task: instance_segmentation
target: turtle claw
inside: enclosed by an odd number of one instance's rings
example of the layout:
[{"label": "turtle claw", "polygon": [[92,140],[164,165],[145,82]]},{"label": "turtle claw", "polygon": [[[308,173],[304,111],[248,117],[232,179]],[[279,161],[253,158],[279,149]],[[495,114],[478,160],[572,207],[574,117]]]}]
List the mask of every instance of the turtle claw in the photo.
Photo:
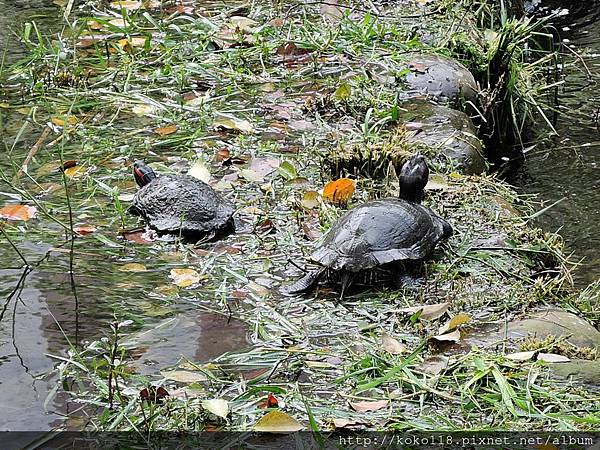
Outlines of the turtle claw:
[{"label": "turtle claw", "polygon": [[280,293],[287,296],[291,296],[307,292],[311,290],[318,282],[325,270],[325,268],[322,268],[310,271],[305,275],[292,284],[284,287],[280,289]]}]

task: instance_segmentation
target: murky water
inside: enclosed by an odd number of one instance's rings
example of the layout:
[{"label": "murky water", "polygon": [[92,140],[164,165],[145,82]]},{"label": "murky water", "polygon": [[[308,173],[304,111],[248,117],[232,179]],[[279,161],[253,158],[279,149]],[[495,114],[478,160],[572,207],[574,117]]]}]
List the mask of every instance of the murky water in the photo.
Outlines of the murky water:
[{"label": "murky water", "polygon": [[[539,198],[547,205],[564,198],[564,200],[540,217],[539,222],[544,229],[551,231],[559,231],[566,241],[568,250],[573,251],[576,258],[584,258],[584,265],[575,273],[575,281],[581,288],[600,277],[600,187],[600,76],[600,2],[576,2],[554,1],[551,5],[569,8],[570,14],[561,18],[558,27],[565,44],[581,49],[587,49],[589,56],[584,58],[587,69],[581,62],[576,60],[578,66],[567,69],[565,87],[561,91],[559,100],[563,114],[558,118],[557,129],[560,135],[552,146],[534,148],[526,156],[526,164],[519,182],[521,189],[526,192],[539,194]],[[565,48],[566,62],[571,62],[576,58]]]}]

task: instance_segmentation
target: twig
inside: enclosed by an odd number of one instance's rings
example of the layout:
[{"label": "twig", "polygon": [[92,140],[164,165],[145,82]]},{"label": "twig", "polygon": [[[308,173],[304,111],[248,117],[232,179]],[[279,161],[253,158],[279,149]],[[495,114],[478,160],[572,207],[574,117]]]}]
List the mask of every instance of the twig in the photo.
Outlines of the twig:
[{"label": "twig", "polygon": [[31,148],[24,161],[21,167],[18,171],[13,178],[13,183],[17,181],[20,178],[24,171],[26,172],[28,166],[32,159],[38,151],[43,145],[46,139],[51,131],[50,127],[46,126],[42,132],[38,139],[35,143]]},{"label": "twig", "polygon": [[588,80],[594,79],[593,78],[593,76],[591,72],[584,59],[578,53],[573,50],[567,45],[562,44],[564,48],[565,48],[575,56],[582,64],[587,74]]}]

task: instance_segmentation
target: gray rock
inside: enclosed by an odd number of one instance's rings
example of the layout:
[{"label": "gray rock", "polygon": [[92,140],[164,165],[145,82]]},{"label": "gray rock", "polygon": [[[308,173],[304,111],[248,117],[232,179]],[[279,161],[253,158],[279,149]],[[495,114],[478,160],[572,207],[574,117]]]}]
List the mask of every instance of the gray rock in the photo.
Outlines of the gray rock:
[{"label": "gray rock", "polygon": [[571,313],[557,309],[550,309],[536,312],[529,318],[508,324],[508,337],[513,338],[532,336],[538,339],[542,340],[551,335],[557,337],[566,337],[566,340],[572,344],[579,347],[600,348],[600,332],[583,319]]},{"label": "gray rock", "polygon": [[409,142],[422,143],[433,149],[439,149],[438,156],[432,159],[447,166],[448,160],[456,166],[457,170],[465,174],[480,174],[488,168],[483,153],[483,146],[477,135],[477,130],[468,116],[463,112],[422,100],[412,100],[401,105],[400,119],[404,122],[407,129]]},{"label": "gray rock", "polygon": [[468,101],[475,103],[477,98],[477,85],[473,76],[469,70],[461,64],[452,59],[437,55],[425,54],[417,54],[408,62],[407,67],[410,71],[406,76],[407,91],[403,94],[408,97],[414,97],[418,95],[424,95],[437,101],[448,102],[455,107]]},{"label": "gray rock", "polygon": [[568,362],[553,364],[550,367],[553,373],[561,377],[571,379],[587,384],[600,386],[600,360],[574,360]]}]

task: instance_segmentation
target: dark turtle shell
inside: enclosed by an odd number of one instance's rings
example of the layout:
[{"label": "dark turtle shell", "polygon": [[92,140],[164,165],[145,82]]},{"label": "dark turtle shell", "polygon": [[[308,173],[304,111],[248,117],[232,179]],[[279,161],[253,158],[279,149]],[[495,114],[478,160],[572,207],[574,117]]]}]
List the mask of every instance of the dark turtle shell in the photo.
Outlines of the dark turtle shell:
[{"label": "dark turtle shell", "polygon": [[452,234],[452,227],[426,207],[400,199],[389,198],[368,202],[351,210],[339,219],[327,235],[319,249],[311,255],[311,259],[328,268],[338,271],[358,272],[393,262],[405,260],[421,260],[431,254],[438,242]]},{"label": "dark turtle shell", "polygon": [[213,190],[209,185],[189,175],[180,175],[176,176],[161,176],[154,179],[144,186],[135,194],[130,212],[142,216],[149,225],[160,233],[174,233],[209,234],[231,226],[234,207]]}]

